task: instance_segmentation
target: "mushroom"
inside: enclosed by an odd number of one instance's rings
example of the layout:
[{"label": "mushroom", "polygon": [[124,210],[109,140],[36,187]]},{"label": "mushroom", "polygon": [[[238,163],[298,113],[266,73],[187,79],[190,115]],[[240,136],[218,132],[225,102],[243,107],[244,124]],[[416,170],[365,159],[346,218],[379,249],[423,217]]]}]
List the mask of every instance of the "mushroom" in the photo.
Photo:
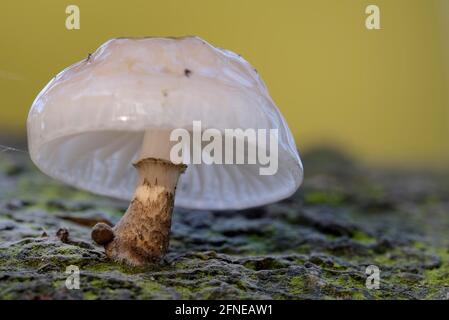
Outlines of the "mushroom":
[{"label": "mushroom", "polygon": [[[214,47],[198,37],[167,38],[146,37],[142,38],[117,38],[108,41],[85,59],[63,70],[42,90],[33,103],[27,121],[30,157],[42,172],[67,184],[99,194],[132,201],[115,228],[99,222],[94,228],[91,236],[99,244],[104,246],[107,256],[114,260],[138,266],[159,262],[168,250],[173,205],[185,208],[216,210],[241,209],[267,204],[291,196],[302,182],[303,168],[291,132],[255,69],[239,55],[227,50]],[[272,175],[260,175],[261,164],[191,164],[188,160],[178,164],[171,160],[170,151],[177,142],[170,139],[171,131],[180,127],[190,131],[193,121],[200,121],[204,128],[214,128],[220,132],[230,128],[277,130],[278,169]]]}]

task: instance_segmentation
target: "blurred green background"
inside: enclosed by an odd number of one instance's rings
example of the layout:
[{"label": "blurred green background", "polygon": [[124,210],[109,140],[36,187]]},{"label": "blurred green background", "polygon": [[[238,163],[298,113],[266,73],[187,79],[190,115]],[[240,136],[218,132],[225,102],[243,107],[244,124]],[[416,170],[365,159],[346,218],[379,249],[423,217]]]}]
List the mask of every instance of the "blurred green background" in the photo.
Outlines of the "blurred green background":
[{"label": "blurred green background", "polygon": [[[113,1],[99,0],[43,1],[3,0],[0,12],[1,49],[0,54],[0,136],[24,135],[28,109],[36,95],[53,76],[67,66],[82,59],[110,37],[155,35],[166,36],[198,35],[216,46],[224,47],[241,54],[257,68],[267,85],[273,98],[285,116],[296,138],[298,147],[302,151],[321,145],[332,145],[347,151],[365,162],[386,165],[409,166],[448,167],[449,156],[449,0],[307,0],[192,0],[188,1],[174,0]],[[366,30],[365,25],[365,7],[370,4],[379,5],[381,14],[381,30]],[[81,13],[81,30],[65,29],[66,7],[71,4],[79,5]]]}]

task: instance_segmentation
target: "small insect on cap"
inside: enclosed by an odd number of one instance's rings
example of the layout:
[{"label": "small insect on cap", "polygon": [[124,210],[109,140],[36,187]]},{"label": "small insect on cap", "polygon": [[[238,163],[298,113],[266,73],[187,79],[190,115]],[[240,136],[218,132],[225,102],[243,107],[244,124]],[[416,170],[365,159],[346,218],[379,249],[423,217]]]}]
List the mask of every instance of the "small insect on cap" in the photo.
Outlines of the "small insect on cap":
[{"label": "small insect on cap", "polygon": [[43,89],[34,102],[28,116],[28,138],[31,157],[35,164],[45,173],[68,184],[100,194],[123,199],[131,199],[137,180],[137,174],[131,164],[138,159],[144,135],[150,135],[179,128],[191,130],[193,121],[201,121],[202,129],[213,128],[225,133],[225,129],[278,129],[277,143],[278,149],[276,173],[262,176],[259,169],[267,164],[189,164],[187,170],[180,178],[176,194],[175,204],[181,207],[199,209],[239,209],[266,204],[290,196],[300,185],[303,175],[303,168],[291,133],[284,119],[269,95],[264,83],[251,65],[240,56],[230,51],[214,47],[198,37],[168,38],[149,37],[145,38],[119,38],[108,41],[87,58],[69,67],[60,73]]}]

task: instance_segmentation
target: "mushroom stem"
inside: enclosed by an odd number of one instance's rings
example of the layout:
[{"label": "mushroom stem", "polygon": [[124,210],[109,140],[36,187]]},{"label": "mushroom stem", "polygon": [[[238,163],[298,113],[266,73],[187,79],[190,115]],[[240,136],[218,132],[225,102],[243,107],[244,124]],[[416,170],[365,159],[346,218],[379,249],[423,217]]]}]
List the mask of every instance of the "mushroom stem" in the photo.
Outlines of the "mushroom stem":
[{"label": "mushroom stem", "polygon": [[99,244],[104,245],[107,256],[116,261],[138,266],[159,262],[167,251],[169,244],[169,238],[176,186],[180,174],[185,171],[186,166],[181,164],[176,165],[166,160],[151,158],[145,158],[134,164],[139,173],[139,181],[132,200],[125,214],[113,229],[103,224],[97,224],[92,231],[92,239]]}]

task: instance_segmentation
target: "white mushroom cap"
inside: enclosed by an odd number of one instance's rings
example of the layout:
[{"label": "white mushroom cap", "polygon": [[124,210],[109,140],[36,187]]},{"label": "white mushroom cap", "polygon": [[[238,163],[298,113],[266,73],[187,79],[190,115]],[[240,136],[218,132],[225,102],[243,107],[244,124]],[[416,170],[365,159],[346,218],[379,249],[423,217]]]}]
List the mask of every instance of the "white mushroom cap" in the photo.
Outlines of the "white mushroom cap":
[{"label": "white mushroom cap", "polygon": [[227,50],[216,48],[197,37],[173,38],[150,38],[119,38],[108,41],[86,59],[71,66],[60,73],[43,89],[33,103],[28,118],[28,139],[31,158],[40,170],[52,177],[74,186],[96,193],[123,199],[130,199],[136,186],[137,174],[131,163],[137,159],[145,130],[171,130],[177,128],[191,128],[193,120],[202,122],[203,127],[222,130],[230,128],[279,129],[278,170],[275,175],[259,175],[259,165],[224,165],[190,164],[180,179],[177,190],[175,205],[195,209],[239,209],[266,204],[288,197],[296,191],[302,181],[303,169],[292,135],[284,119],[270,97],[263,82],[253,67],[240,56]]}]

